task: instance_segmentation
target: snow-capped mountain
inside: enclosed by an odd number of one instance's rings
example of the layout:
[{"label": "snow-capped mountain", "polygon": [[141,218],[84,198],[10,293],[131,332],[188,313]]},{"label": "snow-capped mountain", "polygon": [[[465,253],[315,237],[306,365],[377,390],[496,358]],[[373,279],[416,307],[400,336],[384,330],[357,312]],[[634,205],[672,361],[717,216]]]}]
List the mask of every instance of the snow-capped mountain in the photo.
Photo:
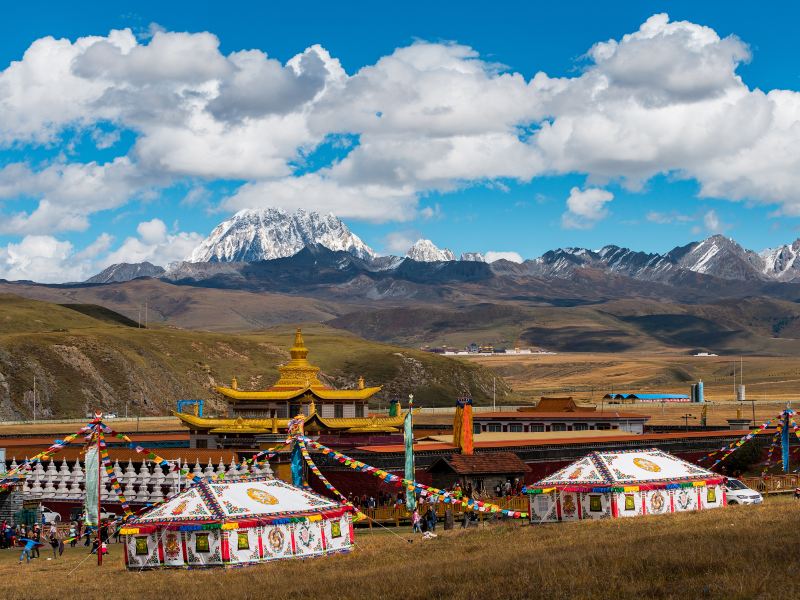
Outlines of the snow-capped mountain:
[{"label": "snow-capped mountain", "polygon": [[786,244],[770,249],[764,251],[759,255],[763,261],[763,266],[762,273],[768,277],[784,281],[788,281],[800,277],[800,260],[797,259],[800,254],[800,238],[791,244]]},{"label": "snow-capped mountain", "polygon": [[437,262],[456,261],[455,255],[451,250],[446,248],[442,249],[438,248],[433,242],[427,239],[420,239],[406,252],[406,257],[418,262]]},{"label": "snow-capped mountain", "polygon": [[142,277],[151,277],[156,278],[161,276],[166,272],[163,267],[154,265],[149,262],[144,262],[140,263],[123,263],[113,264],[94,276],[86,280],[86,283],[97,283],[101,284],[110,283],[123,282]]},{"label": "snow-capped mountain", "polygon": [[461,254],[460,259],[461,261],[470,262],[486,262],[485,256],[481,253],[477,252],[467,252]]},{"label": "snow-capped mountain", "polygon": [[334,251],[344,251],[364,259],[372,259],[376,254],[339,219],[332,214],[324,215],[299,209],[292,214],[277,208],[247,209],[240,211],[216,227],[208,237],[187,258],[187,262],[254,262],[292,256],[304,248],[318,244]]}]

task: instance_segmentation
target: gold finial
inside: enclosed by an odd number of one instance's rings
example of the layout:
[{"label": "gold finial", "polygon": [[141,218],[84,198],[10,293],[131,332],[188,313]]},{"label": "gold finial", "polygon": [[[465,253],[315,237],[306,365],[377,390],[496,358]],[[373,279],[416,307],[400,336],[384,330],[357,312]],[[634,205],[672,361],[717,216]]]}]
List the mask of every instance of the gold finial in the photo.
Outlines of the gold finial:
[{"label": "gold finial", "polygon": [[238,382],[236,377],[234,376],[232,379],[231,384],[231,388],[235,390],[238,389]]},{"label": "gold finial", "polygon": [[358,389],[362,390],[365,389],[365,381],[363,376],[360,376],[358,379]]},{"label": "gold finial", "polygon": [[295,334],[294,345],[290,350],[290,354],[293,359],[306,359],[308,354],[308,350],[305,346],[301,330],[302,329],[298,328]]}]

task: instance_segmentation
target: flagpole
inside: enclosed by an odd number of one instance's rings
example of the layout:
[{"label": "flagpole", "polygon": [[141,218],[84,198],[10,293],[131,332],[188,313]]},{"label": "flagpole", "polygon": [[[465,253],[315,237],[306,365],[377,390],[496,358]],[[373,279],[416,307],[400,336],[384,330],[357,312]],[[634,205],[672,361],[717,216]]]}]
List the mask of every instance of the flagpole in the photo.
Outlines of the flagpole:
[{"label": "flagpole", "polygon": [[102,479],[101,462],[100,431],[99,416],[98,418],[98,422],[95,427],[96,431],[98,474],[97,491],[98,495],[97,512],[97,538],[98,542],[97,553],[98,566],[102,566],[102,544],[101,529],[100,525],[101,521],[101,501]]}]

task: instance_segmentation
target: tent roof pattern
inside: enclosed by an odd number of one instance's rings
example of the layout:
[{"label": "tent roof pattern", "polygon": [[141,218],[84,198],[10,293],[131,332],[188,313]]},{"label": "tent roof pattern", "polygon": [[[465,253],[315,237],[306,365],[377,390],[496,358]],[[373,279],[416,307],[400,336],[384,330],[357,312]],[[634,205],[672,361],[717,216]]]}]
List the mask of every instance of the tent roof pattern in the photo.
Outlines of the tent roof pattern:
[{"label": "tent roof pattern", "polygon": [[618,485],[661,482],[702,480],[719,477],[719,475],[690,463],[658,449],[611,452],[593,452],[563,468],[555,473],[537,482],[536,487],[564,485]]},{"label": "tent roof pattern", "polygon": [[326,512],[343,506],[316,493],[295,487],[281,480],[270,477],[253,477],[249,478],[229,478],[219,481],[204,480],[137,518],[133,523],[138,524],[174,522],[200,522],[303,515]]}]

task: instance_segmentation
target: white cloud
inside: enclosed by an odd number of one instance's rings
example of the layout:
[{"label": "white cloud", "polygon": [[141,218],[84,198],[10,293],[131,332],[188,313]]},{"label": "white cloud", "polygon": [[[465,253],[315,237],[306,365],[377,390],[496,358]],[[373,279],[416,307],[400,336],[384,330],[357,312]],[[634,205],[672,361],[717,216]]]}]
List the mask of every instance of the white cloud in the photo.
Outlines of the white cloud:
[{"label": "white cloud", "polygon": [[18,243],[10,243],[4,247],[0,247],[0,278],[11,280],[30,280],[46,283],[70,281],[82,281],[89,275],[90,261],[76,260],[72,244],[67,241],[61,241],[51,236],[35,235],[27,235]]},{"label": "white cloud", "polygon": [[711,233],[722,233],[728,229],[729,229],[729,225],[721,221],[715,210],[712,209],[706,212],[703,217],[703,223],[707,231]]},{"label": "white cloud", "polygon": [[487,251],[484,256],[487,263],[491,263],[500,260],[505,260],[516,263],[522,263],[524,260],[519,253],[511,251]]},{"label": "white cloud", "polygon": [[688,223],[694,221],[695,217],[688,215],[678,213],[674,211],[668,213],[656,211],[649,211],[645,217],[647,221],[659,224]]},{"label": "white cloud", "polygon": [[416,241],[422,237],[420,233],[414,230],[402,230],[388,233],[384,239],[384,247],[387,252],[402,256],[413,246]]},{"label": "white cloud", "polygon": [[178,232],[174,233],[168,233],[166,225],[159,219],[139,223],[137,227],[138,237],[127,237],[118,249],[105,256],[100,263],[102,267],[124,262],[135,263],[147,261],[157,265],[166,266],[172,262],[183,260],[202,241],[203,236],[197,233]]},{"label": "white cloud", "polygon": [[599,221],[607,217],[608,211],[605,205],[613,199],[613,193],[597,188],[588,188],[582,191],[577,187],[572,187],[566,202],[567,210],[562,216],[562,226],[569,229],[588,229],[592,227]]}]

